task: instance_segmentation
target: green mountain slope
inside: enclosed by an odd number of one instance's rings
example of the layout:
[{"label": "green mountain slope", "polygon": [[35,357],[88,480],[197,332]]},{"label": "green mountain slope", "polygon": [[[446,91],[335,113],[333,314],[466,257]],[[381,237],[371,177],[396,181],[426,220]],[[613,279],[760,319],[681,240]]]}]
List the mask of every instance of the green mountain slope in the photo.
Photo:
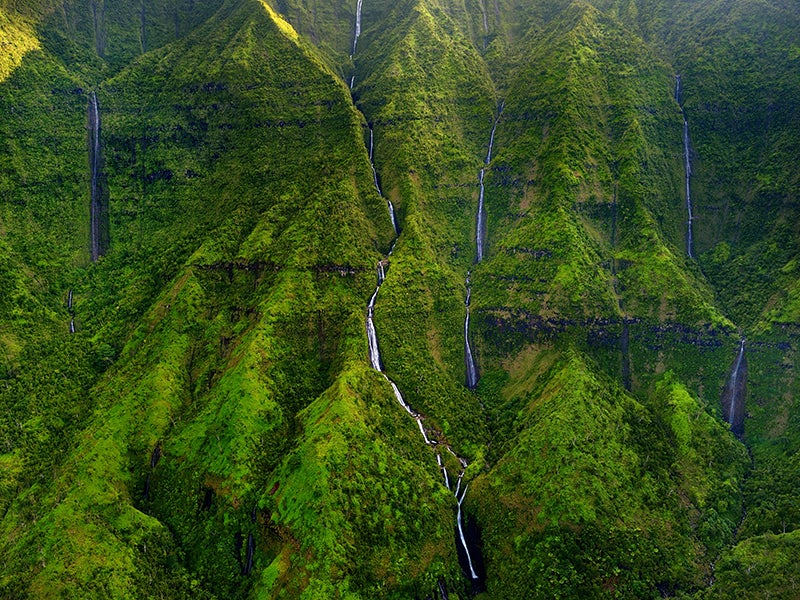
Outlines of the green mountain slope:
[{"label": "green mountain slope", "polygon": [[[797,8],[783,2],[533,2],[428,0],[321,2],[313,0],[93,0],[61,2],[0,0],[0,565],[0,596],[11,598],[521,598],[792,597],[798,519],[797,240]],[[98,186],[107,248],[92,262],[92,185]],[[694,257],[688,256],[683,119],[688,123]],[[370,362],[366,314],[370,301],[382,372]],[[480,200],[486,209],[484,257],[476,258]],[[92,145],[91,98],[99,107],[99,151]],[[477,367],[478,385],[468,389],[467,338]]]}]

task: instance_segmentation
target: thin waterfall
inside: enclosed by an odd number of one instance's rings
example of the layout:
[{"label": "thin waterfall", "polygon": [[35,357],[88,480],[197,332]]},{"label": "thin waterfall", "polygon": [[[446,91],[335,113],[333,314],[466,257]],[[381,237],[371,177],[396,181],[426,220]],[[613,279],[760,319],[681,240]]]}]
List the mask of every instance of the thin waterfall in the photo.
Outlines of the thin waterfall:
[{"label": "thin waterfall", "polygon": [[460,498],[456,495],[457,503],[457,525],[461,544],[465,553],[469,568],[471,577],[474,581],[479,578],[474,568],[463,530],[463,523],[461,506],[466,495],[469,486],[465,485]]},{"label": "thin waterfall", "polygon": [[690,186],[691,170],[690,145],[688,123],[684,117],[683,126],[684,156],[685,172],[685,189],[687,213],[687,253],[690,258],[694,258],[693,253],[693,213]]},{"label": "thin waterfall", "polygon": [[[383,197],[379,183],[377,171],[374,162],[374,132],[371,124],[369,127],[370,134],[369,143],[369,158],[372,170],[374,184],[379,196]],[[387,197],[386,200],[391,222],[396,236],[399,232],[396,220],[394,208],[392,202]]]},{"label": "thin waterfall", "polygon": [[246,550],[246,559],[242,571],[243,575],[249,575],[253,567],[254,559],[255,543],[253,534],[252,532],[248,534]]},{"label": "thin waterfall", "polygon": [[438,582],[438,586],[441,598],[441,600],[449,600],[449,597],[445,582],[444,581],[440,579]]},{"label": "thin waterfall", "polygon": [[498,114],[491,129],[489,145],[484,165],[479,174],[479,184],[480,188],[479,195],[479,203],[477,219],[476,238],[477,250],[476,263],[480,263],[483,259],[484,255],[484,241],[486,234],[486,218],[484,201],[485,191],[485,187],[484,182],[486,169],[491,162],[493,149],[494,139],[497,126],[505,104],[501,103],[499,107]]},{"label": "thin waterfall", "polygon": [[371,365],[375,370],[383,372],[382,370],[376,332],[373,321],[374,313],[374,307],[378,292],[381,284],[378,284],[369,302],[367,316],[366,325],[369,347],[369,356]]},{"label": "thin waterfall", "polygon": [[693,251],[693,212],[690,185],[692,171],[691,166],[691,151],[688,122],[683,108],[682,99],[682,84],[681,75],[674,76],[676,81],[675,88],[675,99],[681,110],[681,114],[683,118],[683,135],[684,157],[685,179],[685,190],[687,217],[687,236],[686,240],[687,254],[689,258],[694,258]]},{"label": "thin waterfall", "polygon": [[732,432],[741,438],[743,431],[747,372],[747,362],[745,354],[745,340],[741,338],[739,351],[732,367],[731,372],[723,392],[721,401],[725,420],[730,424]]},{"label": "thin waterfall", "polygon": [[471,294],[470,279],[471,274],[468,272],[466,281],[467,287],[467,292],[465,302],[466,312],[464,328],[465,350],[465,355],[467,382],[467,387],[471,388],[475,388],[477,384],[477,372],[469,340],[469,329],[470,307]]},{"label": "thin waterfall", "polygon": [[[368,354],[372,368],[382,374],[384,378],[390,385],[397,401],[403,408],[416,422],[424,443],[432,447],[443,447],[454,457],[458,460],[461,468],[458,476],[456,489],[453,493],[457,503],[456,526],[458,533],[457,540],[463,550],[469,571],[469,575],[474,584],[479,580],[464,532],[462,513],[462,504],[465,498],[468,486],[461,487],[461,483],[469,462],[457,455],[449,445],[445,442],[429,437],[429,433],[424,424],[425,418],[407,403],[397,385],[384,373],[377,339],[377,335],[374,323],[374,308],[379,291],[386,278],[385,261],[379,261],[377,271],[377,285],[368,303],[366,322],[366,326],[368,341]],[[436,452],[437,465],[442,472],[445,487],[451,491],[450,479],[440,451]],[[394,246],[388,255],[391,256]]]},{"label": "thin waterfall", "polygon": [[[488,149],[484,164],[479,173],[479,203],[477,216],[476,237],[477,252],[476,257],[476,263],[482,262],[484,255],[484,241],[486,234],[486,219],[484,199],[485,195],[485,187],[484,183],[486,169],[491,162],[495,135],[497,126],[504,107],[504,102],[501,102],[491,130]],[[469,329],[471,290],[470,280],[471,272],[468,272],[466,280],[466,288],[464,338],[466,375],[466,386],[471,389],[477,387],[478,377],[477,371],[469,340]]]},{"label": "thin waterfall", "polygon": [[[361,33],[361,17],[363,0],[357,0],[355,23],[355,28],[352,49],[350,56],[351,61],[356,53],[357,43]],[[355,72],[351,76],[349,86],[351,90],[353,89],[355,80]]]},{"label": "thin waterfall", "polygon": [[69,330],[70,334],[74,334],[76,330],[74,317],[75,315],[73,307],[73,290],[69,289],[68,293],[67,302],[67,309],[70,316]]},{"label": "thin waterfall", "polygon": [[94,263],[105,252],[103,220],[105,210],[101,182],[102,157],[100,139],[101,125],[98,101],[95,91],[89,94],[88,113],[89,135],[89,156],[91,181],[90,198],[90,221],[91,259]]},{"label": "thin waterfall", "polygon": [[482,14],[484,33],[487,36],[489,32],[488,25],[488,18],[485,4],[485,0],[479,0],[479,4]]},{"label": "thin waterfall", "polygon": [[355,54],[358,40],[360,36],[361,32],[361,22],[362,8],[363,0],[357,0],[355,23],[355,27],[353,43],[351,54],[351,59]]},{"label": "thin waterfall", "polygon": [[483,48],[484,52],[487,48],[488,44],[489,33],[488,18],[486,7],[485,0],[479,0],[479,4],[482,15],[483,27],[484,32],[483,41]]},{"label": "thin waterfall", "polygon": [[439,466],[442,471],[445,483],[445,487],[450,491],[450,485],[448,473],[441,458],[441,454],[437,453],[436,458],[437,458],[437,462]]}]

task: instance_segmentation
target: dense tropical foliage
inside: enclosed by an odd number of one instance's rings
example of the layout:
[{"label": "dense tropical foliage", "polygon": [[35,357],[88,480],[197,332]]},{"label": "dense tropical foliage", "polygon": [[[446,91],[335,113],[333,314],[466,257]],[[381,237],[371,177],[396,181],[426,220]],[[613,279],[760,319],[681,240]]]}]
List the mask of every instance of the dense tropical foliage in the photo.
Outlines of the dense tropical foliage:
[{"label": "dense tropical foliage", "polygon": [[[800,596],[800,208],[800,8],[779,0],[527,0],[139,0],[0,0],[0,598],[443,598],[504,598],[796,598]],[[422,416],[429,435],[465,458],[463,519],[478,577],[471,578],[456,530],[457,499],[445,485],[435,452],[394,395],[391,381]],[[743,338],[745,342],[746,403],[742,436],[733,434],[721,401]],[[370,366],[365,316],[381,262],[386,276],[373,310],[385,377]],[[105,253],[91,261],[91,186],[101,187]],[[687,256],[683,118],[690,133],[693,256]],[[481,378],[473,391],[465,386],[464,334],[468,276],[471,288],[469,337]],[[485,165],[486,258],[475,264],[479,175]],[[101,174],[91,176],[90,94],[99,100]],[[451,479],[463,468],[454,455],[440,451]],[[386,200],[398,216],[395,233]]]}]

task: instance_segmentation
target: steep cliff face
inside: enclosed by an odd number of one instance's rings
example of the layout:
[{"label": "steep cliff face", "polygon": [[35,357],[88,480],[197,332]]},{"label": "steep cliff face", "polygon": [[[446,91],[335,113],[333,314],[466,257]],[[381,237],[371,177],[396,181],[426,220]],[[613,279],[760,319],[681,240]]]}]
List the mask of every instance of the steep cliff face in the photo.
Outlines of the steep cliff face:
[{"label": "steep cliff face", "polygon": [[797,376],[797,196],[799,12],[783,3],[537,2],[422,0],[343,2],[230,0],[30,2],[0,2],[0,463],[0,595],[12,597],[468,598],[727,596],[787,593],[797,560]]}]

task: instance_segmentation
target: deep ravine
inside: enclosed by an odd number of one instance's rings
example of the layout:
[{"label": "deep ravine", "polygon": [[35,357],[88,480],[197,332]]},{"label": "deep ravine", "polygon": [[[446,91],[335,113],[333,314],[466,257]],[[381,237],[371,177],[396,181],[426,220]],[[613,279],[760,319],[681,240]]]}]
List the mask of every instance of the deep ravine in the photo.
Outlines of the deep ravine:
[{"label": "deep ravine", "polygon": [[[374,319],[375,315],[375,306],[380,289],[386,279],[389,262],[397,242],[397,236],[386,258],[377,263],[377,285],[368,303],[365,323],[368,341],[368,354],[371,367],[380,373],[390,386],[397,401],[409,416],[414,419],[425,444],[434,449],[437,463],[442,472],[445,487],[453,493],[457,503],[456,520],[456,541],[459,560],[464,556],[462,567],[472,583],[473,589],[480,589],[480,578],[473,562],[473,554],[478,548],[470,548],[464,529],[462,505],[467,493],[468,485],[461,485],[469,462],[457,455],[448,443],[436,438],[425,426],[425,417],[410,406],[406,401],[397,385],[385,374],[380,352]],[[373,182],[378,195],[383,197],[374,160],[375,137],[373,127],[369,124],[369,140],[368,153],[373,175]],[[460,465],[454,489],[442,455],[445,451],[452,455]],[[361,31],[362,0],[357,0],[356,16],[351,61],[355,54]],[[483,183],[485,168],[482,168],[480,176],[479,238],[481,223],[485,223],[485,214],[481,214],[483,203],[484,188]],[[387,206],[395,236],[400,234],[393,203],[386,197]],[[498,123],[495,119],[492,129],[486,163],[490,163],[495,129]],[[468,313],[465,323],[465,339],[470,362],[472,358],[468,342],[469,318]],[[446,583],[440,579],[438,586],[443,600],[448,598]],[[349,82],[351,90],[355,82],[355,68]],[[476,371],[472,362],[472,375],[477,383]],[[469,304],[469,275],[468,277],[467,308]]]},{"label": "deep ravine", "polygon": [[682,84],[681,75],[679,74],[674,77],[676,82],[675,89],[675,99],[680,108],[683,119],[683,136],[685,180],[685,191],[687,218],[686,252],[689,258],[694,258],[693,249],[693,219],[694,219],[691,195],[690,183],[692,171],[691,164],[691,151],[688,122],[683,108],[682,99]]},{"label": "deep ravine", "polygon": [[[376,190],[381,198],[383,196],[374,162],[374,131],[371,123],[369,126],[369,137],[368,154],[373,176],[373,182]],[[350,57],[352,61],[356,51],[357,44],[361,31],[361,17],[363,0],[358,0],[356,7],[355,28],[353,40],[352,51]],[[390,199],[385,198],[395,236],[399,234],[394,207]],[[350,79],[349,86],[352,91],[355,81],[355,68]]]}]

